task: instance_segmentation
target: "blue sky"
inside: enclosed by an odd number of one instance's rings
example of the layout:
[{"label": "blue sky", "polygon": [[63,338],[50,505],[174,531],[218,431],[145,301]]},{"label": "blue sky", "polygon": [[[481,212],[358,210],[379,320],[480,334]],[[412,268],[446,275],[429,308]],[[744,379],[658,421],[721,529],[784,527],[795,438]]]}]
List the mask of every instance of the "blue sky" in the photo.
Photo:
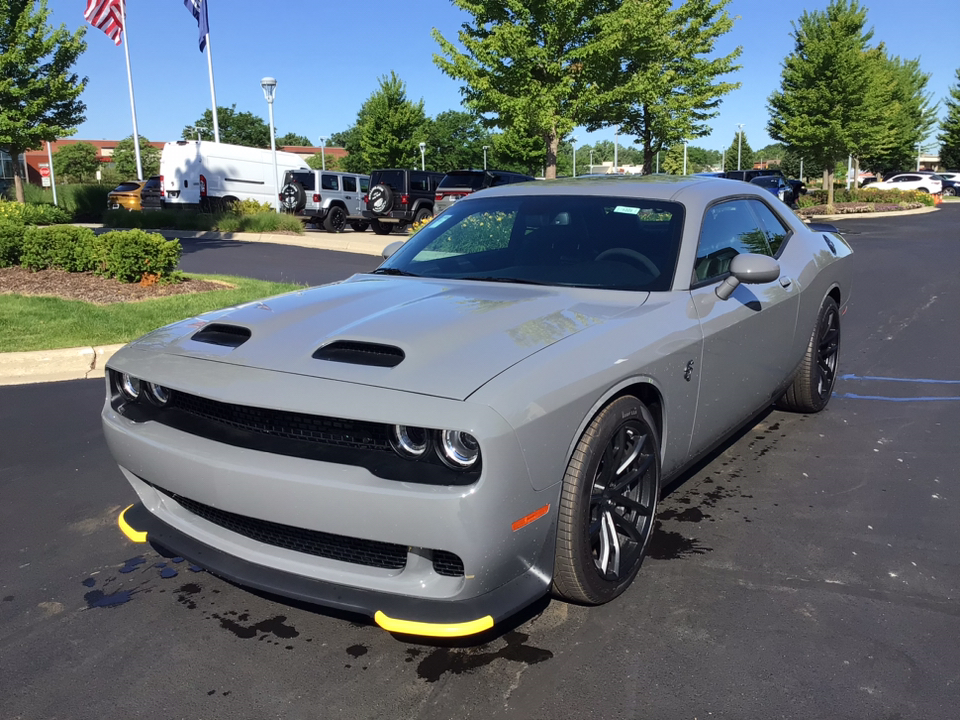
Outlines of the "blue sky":
[{"label": "blue sky", "polygon": [[[393,70],[406,82],[408,98],[423,99],[428,116],[462,107],[458,83],[439,72],[431,57],[439,49],[429,33],[434,26],[451,39],[468,17],[448,0],[363,0],[286,0],[282,3],[247,0],[208,0],[217,103],[267,117],[267,108],[258,82],[264,75],[278,78],[275,118],[278,133],[297,132],[316,139],[351,126],[362,103],[377,87],[379,78]],[[198,25],[180,0],[127,0],[127,24],[140,133],[154,141],[174,140],[211,105],[206,56],[198,51]],[[742,45],[741,70],[732,77],[742,87],[725,97],[718,117],[711,122],[712,134],[691,143],[719,150],[732,142],[739,122],[754,149],[771,142],[766,132],[768,96],[778,87],[782,60],[792,50],[791,23],[805,10],[823,9],[827,0],[790,3],[764,0],[733,0],[728,9],[737,18],[733,30],[719,41],[717,50],[724,53]],[[945,97],[960,63],[953,40],[939,41],[945,29],[960,28],[960,3],[909,4],[899,0],[866,0],[875,42],[883,41],[891,54],[920,59],[935,101]],[[88,49],[77,64],[77,73],[90,79],[83,97],[87,118],[74,137],[81,139],[120,139],[132,131],[123,48],[114,46],[104,33],[88,26]],[[73,29],[83,24],[84,0],[50,0],[53,22]],[[581,143],[615,138],[612,128],[588,134],[580,130],[575,133]],[[931,150],[935,147],[935,131],[927,141]]]}]

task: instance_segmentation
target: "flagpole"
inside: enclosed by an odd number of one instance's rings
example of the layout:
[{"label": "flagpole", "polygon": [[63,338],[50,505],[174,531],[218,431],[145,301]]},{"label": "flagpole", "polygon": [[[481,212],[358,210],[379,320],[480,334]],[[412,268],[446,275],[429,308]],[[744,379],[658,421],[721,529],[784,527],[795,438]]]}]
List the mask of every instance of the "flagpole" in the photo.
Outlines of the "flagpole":
[{"label": "flagpole", "polygon": [[208,62],[208,66],[212,104],[212,114],[215,142],[219,143],[220,139],[217,106],[215,91],[211,48],[209,31],[205,37],[206,53]]},{"label": "flagpole", "polygon": [[142,167],[134,97],[129,51],[129,35],[125,15],[125,0],[120,0],[121,20],[123,35],[123,44],[125,53],[127,73],[133,125],[133,135],[134,147],[137,169],[138,180],[143,181],[143,172]]}]

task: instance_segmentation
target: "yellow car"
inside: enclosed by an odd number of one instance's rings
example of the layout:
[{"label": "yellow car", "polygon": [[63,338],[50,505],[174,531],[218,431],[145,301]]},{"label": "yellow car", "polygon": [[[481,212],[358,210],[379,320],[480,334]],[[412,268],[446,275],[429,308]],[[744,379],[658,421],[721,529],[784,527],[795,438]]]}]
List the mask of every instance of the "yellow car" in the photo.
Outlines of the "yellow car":
[{"label": "yellow car", "polygon": [[107,195],[107,209],[125,209],[131,211],[139,211],[142,209],[141,204],[141,191],[146,182],[141,181],[128,181],[122,183]]}]

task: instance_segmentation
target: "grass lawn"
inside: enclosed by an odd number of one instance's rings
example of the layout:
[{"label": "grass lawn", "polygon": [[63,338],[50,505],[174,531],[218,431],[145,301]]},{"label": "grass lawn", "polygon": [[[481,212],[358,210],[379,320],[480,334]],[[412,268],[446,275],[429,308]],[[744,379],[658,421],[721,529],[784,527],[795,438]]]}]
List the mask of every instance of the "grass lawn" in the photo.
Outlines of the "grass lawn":
[{"label": "grass lawn", "polygon": [[173,296],[128,303],[101,305],[49,297],[31,297],[19,295],[0,295],[0,352],[30,351],[128,342],[158,327],[208,311],[294,290],[300,286],[289,284],[268,282],[232,276],[188,274],[189,277],[226,282],[237,287],[208,292]]}]

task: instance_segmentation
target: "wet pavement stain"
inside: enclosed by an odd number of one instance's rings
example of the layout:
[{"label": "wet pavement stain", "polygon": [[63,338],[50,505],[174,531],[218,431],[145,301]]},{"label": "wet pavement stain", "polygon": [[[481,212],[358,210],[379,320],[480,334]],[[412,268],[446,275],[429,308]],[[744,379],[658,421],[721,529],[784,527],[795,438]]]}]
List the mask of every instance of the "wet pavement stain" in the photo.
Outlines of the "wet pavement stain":
[{"label": "wet pavement stain", "polygon": [[161,570],[160,574],[162,578],[167,579],[172,578],[178,575],[178,571],[172,568],[165,567]]},{"label": "wet pavement stain", "polygon": [[95,586],[96,582],[95,578],[89,577],[80,582],[85,587],[91,588]]},{"label": "wet pavement stain", "polygon": [[123,574],[131,573],[139,567],[147,562],[144,556],[140,555],[129,559],[125,562],[124,566],[120,568],[119,572]]},{"label": "wet pavement stain", "polygon": [[236,621],[228,617],[229,612],[222,615],[213,613],[209,616],[217,620],[222,628],[228,630],[241,639],[251,639],[259,635],[261,641],[271,634],[278,638],[287,639],[298,637],[300,633],[292,626],[285,624],[287,617],[280,615],[259,622],[252,625],[242,625],[248,618],[247,614],[239,615]]},{"label": "wet pavement stain", "polygon": [[699,507],[690,507],[683,511],[671,510],[660,511],[659,516],[661,520],[672,520],[684,522],[700,523],[709,518],[712,522],[712,517],[702,512]]},{"label": "wet pavement stain", "polygon": [[488,665],[499,659],[530,665],[538,664],[554,657],[551,651],[527,645],[528,635],[516,630],[503,635],[506,645],[496,652],[483,652],[482,649],[463,649],[437,648],[430,652],[418,665],[417,672],[420,678],[431,683],[436,682],[446,673],[461,675]]},{"label": "wet pavement stain", "polygon": [[134,590],[129,590],[119,591],[106,596],[102,590],[93,590],[83,595],[89,609],[98,608],[109,608],[118,606],[124,604],[130,600],[135,592]]},{"label": "wet pavement stain", "polygon": [[15,598],[15,596],[11,595],[7,595],[9,596],[4,596],[3,601],[6,602],[12,602]]},{"label": "wet pavement stain", "polygon": [[663,530],[660,521],[657,521],[648,548],[647,557],[656,560],[672,560],[695,555],[702,555],[713,550],[709,547],[704,545],[695,538],[688,538],[676,532]]},{"label": "wet pavement stain", "polygon": [[346,651],[349,655],[355,659],[367,654],[368,648],[364,645],[360,644],[356,644],[347,648]]}]

